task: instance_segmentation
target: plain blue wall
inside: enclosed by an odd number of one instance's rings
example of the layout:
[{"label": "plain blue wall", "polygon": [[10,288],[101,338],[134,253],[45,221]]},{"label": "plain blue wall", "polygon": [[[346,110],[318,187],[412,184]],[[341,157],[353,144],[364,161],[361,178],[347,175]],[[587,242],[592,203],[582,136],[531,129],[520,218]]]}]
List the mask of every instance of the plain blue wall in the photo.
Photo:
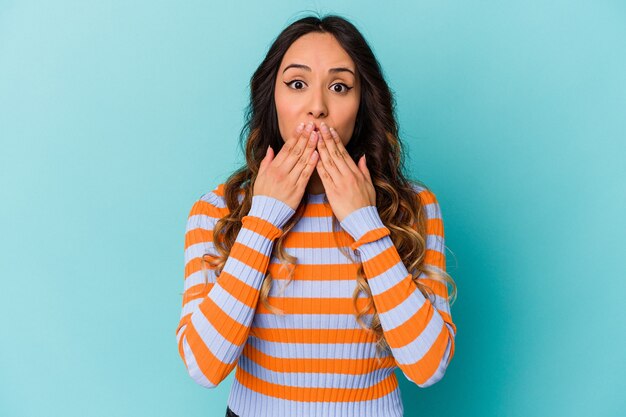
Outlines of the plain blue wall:
[{"label": "plain blue wall", "polygon": [[193,201],[222,181],[243,161],[237,143],[251,75],[279,30],[308,11],[342,13],[361,29],[377,55],[397,99],[398,116],[412,174],[430,186],[439,198],[445,223],[449,270],[460,290],[452,311],[458,330],[456,354],[443,380],[428,389],[420,389],[398,374],[407,416],[624,416],[626,401],[617,394],[626,390],[624,275],[626,179],[626,5],[617,1],[573,2],[388,2],[259,2],[211,4],[203,1],[0,1],[0,92],[1,280],[0,414],[4,416],[223,416],[234,372],[215,390],[204,389],[189,378],[177,351],[175,332],[182,303],[184,226]]}]

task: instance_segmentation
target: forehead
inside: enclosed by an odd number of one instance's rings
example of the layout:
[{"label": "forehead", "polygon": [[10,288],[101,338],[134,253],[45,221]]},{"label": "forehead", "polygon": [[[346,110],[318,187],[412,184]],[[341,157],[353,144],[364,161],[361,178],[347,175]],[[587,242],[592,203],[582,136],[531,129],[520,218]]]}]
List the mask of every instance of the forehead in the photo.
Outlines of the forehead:
[{"label": "forehead", "polygon": [[355,66],[353,61],[345,50],[341,46],[334,36],[328,33],[309,33],[302,36],[292,43],[286,52],[281,63],[281,69],[292,63],[304,64],[310,66],[315,72],[315,68],[322,68],[340,66],[345,66],[355,71]]}]

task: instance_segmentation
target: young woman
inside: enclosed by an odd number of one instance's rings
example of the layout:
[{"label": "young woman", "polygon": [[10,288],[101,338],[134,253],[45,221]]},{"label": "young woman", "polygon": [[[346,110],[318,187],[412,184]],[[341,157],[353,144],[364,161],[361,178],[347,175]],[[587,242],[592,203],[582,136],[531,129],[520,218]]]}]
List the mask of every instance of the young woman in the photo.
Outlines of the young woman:
[{"label": "young woman", "polygon": [[449,310],[457,287],[446,271],[443,221],[436,197],[424,184],[407,180],[402,171],[403,150],[394,113],[393,98],[376,59],[361,33],[349,22],[339,16],[305,17],[282,30],[251,79],[251,101],[241,139],[245,138],[247,164],[194,203],[188,217],[185,241],[185,275],[182,314],[176,331],[179,353],[192,379],[204,387],[214,388],[237,366],[227,406],[227,416],[251,417],[310,416],[403,416],[403,408],[395,370],[398,366],[406,378],[422,388],[441,380],[454,354],[456,328]]}]

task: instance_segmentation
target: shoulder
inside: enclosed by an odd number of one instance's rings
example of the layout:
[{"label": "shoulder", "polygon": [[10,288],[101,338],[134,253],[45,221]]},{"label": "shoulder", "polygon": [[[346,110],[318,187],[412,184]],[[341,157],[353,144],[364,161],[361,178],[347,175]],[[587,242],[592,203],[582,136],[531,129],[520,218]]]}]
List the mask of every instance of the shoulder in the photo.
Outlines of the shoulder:
[{"label": "shoulder", "polygon": [[[194,203],[191,210],[190,215],[198,214],[202,214],[220,218],[228,215],[230,211],[227,206],[225,196],[225,183],[219,183],[211,190],[203,193]],[[240,203],[242,202],[245,192],[241,190],[238,197]]]},{"label": "shoulder", "polygon": [[426,217],[428,220],[432,220],[437,219],[441,220],[441,210],[437,196],[433,190],[427,185],[421,182],[411,182],[411,185],[417,196],[421,205],[425,211]]},{"label": "shoulder", "polygon": [[422,206],[428,206],[434,204],[438,205],[438,200],[436,195],[434,191],[427,185],[421,182],[411,182],[411,185],[416,194],[417,195]]},{"label": "shoulder", "polygon": [[441,258],[441,253],[444,253],[444,240],[445,232],[441,209],[435,192],[425,184],[412,184],[420,201],[420,205],[424,211],[425,223],[426,245],[431,251],[426,254],[425,263],[433,264],[445,270],[445,262]]}]

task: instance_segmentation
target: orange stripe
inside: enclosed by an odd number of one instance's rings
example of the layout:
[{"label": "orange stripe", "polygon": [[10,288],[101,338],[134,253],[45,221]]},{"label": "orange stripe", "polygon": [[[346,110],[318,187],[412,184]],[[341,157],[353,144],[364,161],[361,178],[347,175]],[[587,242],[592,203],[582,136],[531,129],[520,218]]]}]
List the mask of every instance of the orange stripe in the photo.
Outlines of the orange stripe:
[{"label": "orange stripe", "polygon": [[[359,264],[345,263],[347,264],[299,264],[295,266],[293,280],[334,281],[348,280],[355,283],[356,274]],[[285,268],[281,270],[281,263],[271,263],[267,269],[274,279],[282,280],[286,280],[289,273],[289,269]]]},{"label": "orange stripe", "polygon": [[387,341],[390,347],[399,348],[403,347],[416,340],[419,336],[426,328],[432,319],[435,309],[430,302],[426,301],[419,310],[404,323],[393,329],[386,331],[385,333]]},{"label": "orange stripe", "polygon": [[417,194],[419,197],[422,204],[423,205],[431,204],[437,202],[436,197],[430,190],[424,189]]},{"label": "orange stripe", "polygon": [[378,313],[383,313],[392,309],[404,301],[417,289],[415,283],[411,280],[411,275],[407,275],[407,276],[390,288],[377,295],[374,295],[374,300]]},{"label": "orange stripe", "polygon": [[205,317],[224,339],[235,345],[243,345],[248,337],[249,329],[248,327],[244,326],[223,311],[212,299],[207,297],[199,304],[199,308]]},{"label": "orange stripe", "polygon": [[385,236],[390,235],[390,230],[385,227],[380,227],[367,232],[356,241],[351,244],[350,248],[354,250],[366,243],[370,243],[375,241]]},{"label": "orange stripe", "polygon": [[179,331],[179,330],[190,321],[191,313],[188,313],[180,319],[177,327],[175,332],[177,336]]},{"label": "orange stripe", "polygon": [[194,257],[185,265],[184,278],[188,278],[192,274],[202,270],[202,263],[204,262],[204,266],[207,272],[214,269],[209,265],[208,261],[204,261],[199,257]]},{"label": "orange stripe", "polygon": [[222,208],[215,206],[207,201],[201,200],[197,200],[194,204],[191,209],[188,217],[196,215],[205,215],[217,218],[222,217],[228,213],[229,213],[227,207]]},{"label": "orange stripe", "polygon": [[443,222],[441,218],[429,218],[426,222],[426,230],[427,234],[439,236],[444,236],[444,231]]},{"label": "orange stripe", "polygon": [[280,372],[307,373],[331,373],[357,375],[361,375],[366,374],[378,369],[391,368],[396,367],[395,359],[391,356],[382,357],[379,364],[377,358],[350,359],[334,358],[280,358],[266,354],[247,343],[242,353],[246,358],[262,367],[271,371]]},{"label": "orange stripe", "polygon": [[210,282],[205,285],[204,283],[192,286],[186,290],[183,296],[183,306],[189,302],[196,299],[205,297],[210,291],[215,284]]},{"label": "orange stripe", "polygon": [[272,240],[279,237],[283,234],[283,231],[270,222],[266,220],[259,217],[247,215],[241,218],[242,226],[257,233],[262,235],[268,239]]},{"label": "orange stripe", "polygon": [[442,298],[447,299],[448,296],[447,285],[437,280],[426,278],[419,278],[418,281],[421,284],[423,284],[432,289],[435,294]]},{"label": "orange stripe", "polygon": [[311,329],[305,328],[301,329],[289,328],[257,328],[254,329],[254,335],[260,339],[271,342],[286,343],[325,344],[344,343],[348,344],[365,343],[376,343],[375,337],[361,328],[355,329]]},{"label": "orange stripe", "polygon": [[375,277],[383,273],[401,261],[400,257],[395,246],[391,244],[391,246],[381,252],[377,255],[363,262],[363,266],[367,276],[370,277]]},{"label": "orange stripe", "polygon": [[[268,303],[272,306],[282,310],[287,314],[353,314],[352,298],[309,298],[275,297],[269,296]],[[361,297],[357,299],[357,308],[359,311],[367,306],[370,298]],[[268,314],[272,313],[259,301],[256,312],[258,314]],[[373,306],[365,313],[370,314],[374,313]]]},{"label": "orange stripe", "polygon": [[236,299],[241,303],[253,310],[256,306],[259,294],[259,290],[251,286],[225,271],[222,271],[222,274],[218,277],[217,282],[230,296]]},{"label": "orange stripe", "polygon": [[203,243],[208,242],[213,242],[213,229],[209,230],[202,228],[195,228],[187,231],[185,235],[185,239],[184,250],[195,244]]},{"label": "orange stripe", "polygon": [[229,373],[236,364],[229,365],[222,362],[209,350],[199,335],[191,322],[190,321],[186,328],[185,336],[188,344],[202,373],[212,384],[217,385],[221,380],[220,376]]},{"label": "orange stripe", "polygon": [[441,363],[448,341],[448,333],[444,325],[442,330],[429,350],[424,357],[414,364],[410,365],[403,365],[404,369],[408,369],[407,375],[411,375],[416,384],[423,384],[434,375]]},{"label": "orange stripe", "polygon": [[[242,243],[235,241],[231,249],[230,256],[235,258],[252,269],[254,269],[263,274],[266,268],[269,263],[270,259],[269,257]],[[224,273],[223,269],[222,273]]]},{"label": "orange stripe", "polygon": [[446,268],[445,255],[440,252],[435,250],[427,249],[425,253],[424,262],[431,265],[436,266],[446,272]]}]

